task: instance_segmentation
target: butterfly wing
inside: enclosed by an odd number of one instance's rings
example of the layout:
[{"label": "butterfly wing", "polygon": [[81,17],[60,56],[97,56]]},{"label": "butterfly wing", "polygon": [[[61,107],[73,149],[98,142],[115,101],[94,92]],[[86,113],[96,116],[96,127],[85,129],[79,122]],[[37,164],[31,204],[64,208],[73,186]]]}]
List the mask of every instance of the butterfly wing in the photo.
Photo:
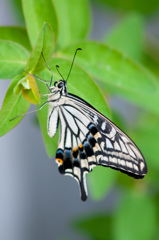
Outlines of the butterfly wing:
[{"label": "butterfly wing", "polygon": [[[58,147],[56,155],[56,161],[58,165],[60,173],[74,177],[77,181],[79,183],[81,198],[84,202],[87,198],[86,173],[92,172],[93,167],[97,165],[101,165],[119,170],[135,178],[143,178],[147,171],[147,167],[144,159],[141,153],[131,139],[109,120],[90,105],[88,103],[74,95],[68,93],[68,97],[62,97],[62,104],[58,106],[58,116],[55,118],[60,120],[60,135]],[[55,132],[51,128],[49,132]]]},{"label": "butterfly wing", "polygon": [[100,160],[100,164],[114,168],[123,172],[133,177],[138,179],[143,178],[147,171],[147,166],[144,158],[142,154],[138,148],[135,144],[126,134],[107,118],[99,112],[89,104],[80,98],[74,95],[69,94],[69,96],[75,104],[89,116],[97,128],[101,135],[98,141],[103,151],[103,159]]}]

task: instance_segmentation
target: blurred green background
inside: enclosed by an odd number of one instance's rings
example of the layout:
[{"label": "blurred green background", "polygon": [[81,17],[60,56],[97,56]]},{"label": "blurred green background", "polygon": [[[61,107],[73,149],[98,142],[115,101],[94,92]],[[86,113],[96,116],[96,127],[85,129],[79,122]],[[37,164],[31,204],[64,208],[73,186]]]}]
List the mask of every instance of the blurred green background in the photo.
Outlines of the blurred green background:
[{"label": "blurred green background", "polygon": [[[77,42],[82,45],[84,40],[94,40],[95,47],[89,51],[93,51],[99,42],[108,46],[108,55],[112,48],[117,54],[115,59],[108,59],[107,71],[109,71],[109,61],[114,61],[113,83],[109,83],[110,79],[111,75],[104,75],[102,67],[93,71],[93,65],[99,64],[93,58],[100,59],[102,55],[92,55],[92,65],[87,64],[77,59],[77,63],[83,67],[94,79],[101,89],[109,106],[113,121],[133,139],[145,157],[148,167],[148,173],[143,180],[135,180],[119,172],[99,167],[94,169],[92,173],[87,177],[89,185],[89,199],[87,204],[91,204],[91,208],[88,212],[87,209],[76,200],[73,207],[69,202],[69,197],[67,200],[63,199],[62,204],[69,209],[81,208],[79,212],[70,216],[65,223],[69,229],[68,237],[62,230],[63,226],[61,223],[61,234],[58,235],[58,239],[116,240],[155,240],[159,239],[159,155],[159,106],[158,108],[159,99],[159,1],[155,0],[151,1],[131,0],[132,1],[114,0],[70,1],[52,1],[58,20],[53,28],[55,33],[57,26],[59,36],[57,42],[57,54],[72,58],[69,49],[76,49]],[[30,43],[24,38],[20,44],[25,45],[29,51],[34,41],[33,30],[29,25],[34,25],[34,16],[38,24],[37,16],[33,14],[31,7],[36,2],[32,1],[8,0],[10,11],[16,22],[19,26],[27,27]],[[1,27],[0,30],[0,39],[6,39],[17,42],[16,33],[12,35],[12,40]],[[45,15],[45,9],[39,9],[39,19]],[[135,73],[130,69],[128,63],[136,69],[141,69]],[[42,239],[37,237],[35,229],[34,238],[32,234],[30,239]],[[59,204],[57,210],[62,219],[62,213]],[[119,55],[128,60],[118,60]],[[45,1],[40,0],[37,4],[36,7]],[[123,81],[125,85],[121,86],[119,80]],[[47,240],[55,239],[48,235]],[[49,12],[49,16],[46,20],[49,24],[49,19],[51,12]],[[109,79],[103,80],[105,76]],[[2,240],[12,240],[3,238]],[[152,82],[148,82],[151,78]]]}]

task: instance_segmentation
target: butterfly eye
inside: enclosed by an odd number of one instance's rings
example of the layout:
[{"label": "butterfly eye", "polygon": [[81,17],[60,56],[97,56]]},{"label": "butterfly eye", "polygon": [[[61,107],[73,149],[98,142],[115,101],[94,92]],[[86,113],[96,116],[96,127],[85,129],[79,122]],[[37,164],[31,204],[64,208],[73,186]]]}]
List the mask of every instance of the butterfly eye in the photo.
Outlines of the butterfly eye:
[{"label": "butterfly eye", "polygon": [[56,86],[57,82],[58,81],[54,82],[54,86]]},{"label": "butterfly eye", "polygon": [[62,88],[63,87],[63,83],[61,81],[58,85],[58,88]]}]

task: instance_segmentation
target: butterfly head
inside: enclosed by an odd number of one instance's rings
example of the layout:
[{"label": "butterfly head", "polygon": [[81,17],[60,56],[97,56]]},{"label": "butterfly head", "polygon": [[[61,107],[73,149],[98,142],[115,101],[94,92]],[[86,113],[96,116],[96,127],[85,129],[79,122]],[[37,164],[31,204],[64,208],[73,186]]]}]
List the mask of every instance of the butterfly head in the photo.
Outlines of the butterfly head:
[{"label": "butterfly head", "polygon": [[58,90],[61,94],[62,95],[67,95],[67,82],[64,80],[60,80],[54,83],[54,87],[58,89]]},{"label": "butterfly head", "polygon": [[[46,61],[43,55],[43,54],[42,52],[42,56],[49,70],[52,74],[50,82],[50,85],[49,85],[46,83],[45,83],[47,86],[50,92],[48,99],[48,101],[53,101],[57,100],[61,98],[61,96],[66,96],[67,94],[67,81],[70,75],[74,61],[76,54],[78,50],[82,50],[81,48],[77,48],[74,55],[70,69],[70,70],[67,76],[66,80],[64,80],[64,79],[58,68],[60,67],[57,65],[56,64],[56,68],[59,74],[62,78],[61,80],[54,82],[54,86],[52,86],[53,74],[53,73]],[[36,78],[39,80],[43,82],[45,82],[39,78]]]},{"label": "butterfly head", "polygon": [[50,93],[51,91],[50,98],[50,99],[54,99],[54,100],[58,99],[63,95],[67,95],[67,84],[65,80],[59,80],[58,82],[57,80],[54,84],[54,86],[50,87]]},{"label": "butterfly head", "polygon": [[54,82],[54,86],[60,88],[58,89],[62,89],[65,85],[66,87],[66,81],[64,80],[61,80]]}]

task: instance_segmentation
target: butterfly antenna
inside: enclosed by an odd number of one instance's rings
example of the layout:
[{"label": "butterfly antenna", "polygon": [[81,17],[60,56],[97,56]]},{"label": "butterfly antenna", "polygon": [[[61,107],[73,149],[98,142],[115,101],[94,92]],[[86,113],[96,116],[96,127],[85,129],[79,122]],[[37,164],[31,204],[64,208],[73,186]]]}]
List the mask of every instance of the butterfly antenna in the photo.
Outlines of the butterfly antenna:
[{"label": "butterfly antenna", "polygon": [[83,50],[81,48],[77,48],[74,55],[70,69],[70,70],[67,77],[66,81],[67,81],[70,75],[73,65],[76,55],[78,50]]},{"label": "butterfly antenna", "polygon": [[62,78],[64,81],[64,79],[61,73],[60,73],[58,68],[60,67],[57,65],[56,64],[56,68],[59,74]]},{"label": "butterfly antenna", "polygon": [[52,74],[50,82],[50,86],[51,88],[53,77],[53,73],[51,69],[46,61],[42,52],[41,53],[41,54],[44,60],[47,67]]}]

